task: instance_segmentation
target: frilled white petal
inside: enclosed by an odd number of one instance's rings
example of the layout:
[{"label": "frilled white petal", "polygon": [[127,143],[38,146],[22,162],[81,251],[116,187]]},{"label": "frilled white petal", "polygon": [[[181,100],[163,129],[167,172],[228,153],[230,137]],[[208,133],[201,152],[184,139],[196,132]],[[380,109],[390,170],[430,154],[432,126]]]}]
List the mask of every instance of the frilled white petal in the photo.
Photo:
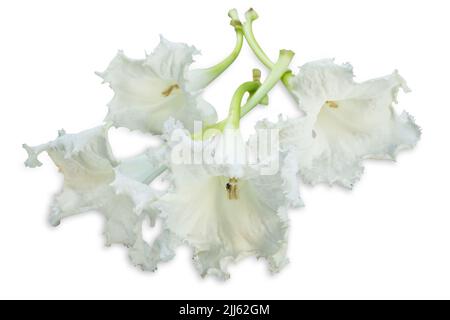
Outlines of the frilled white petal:
[{"label": "frilled white petal", "polygon": [[[287,262],[286,253],[288,226],[286,208],[294,203],[299,204],[299,197],[294,197],[293,192],[286,192],[286,188],[292,188],[291,184],[285,180],[286,171],[269,176],[257,174],[254,169],[244,167],[236,181],[237,192],[231,200],[228,183],[237,176],[228,175],[236,168],[230,169],[230,163],[220,164],[214,162],[210,164],[171,164],[171,171],[175,187],[173,191],[167,193],[154,204],[160,210],[165,222],[165,230],[175,234],[180,240],[193,247],[195,264],[202,276],[213,275],[226,280],[229,276],[226,265],[252,255],[267,259],[273,272],[280,270]],[[206,152],[210,143],[217,148],[223,144],[207,141]],[[291,168],[291,174],[296,175],[295,168]],[[201,152],[194,147],[194,152]],[[185,139],[182,143],[189,143]]]},{"label": "frilled white petal", "polygon": [[[153,189],[147,183],[151,181],[165,170],[164,162],[166,157],[166,149],[163,145],[162,147],[150,149],[142,154],[132,158],[121,161],[119,165],[114,169],[115,175],[114,181],[109,185],[110,189],[114,192],[114,196],[109,200],[110,207],[98,208],[107,218],[107,226],[105,234],[107,238],[107,244],[118,243],[122,243],[130,247],[136,245],[136,241],[140,241],[140,236],[136,231],[144,219],[148,217],[153,227],[157,216],[157,212],[152,203],[165,192]],[[120,237],[120,230],[130,236],[126,238]],[[121,202],[125,204],[122,208],[120,206]],[[111,226],[116,228],[107,228]]]},{"label": "frilled white petal", "polygon": [[175,255],[175,250],[180,244],[179,238],[168,230],[164,230],[156,239],[152,244],[148,244],[143,238],[142,227],[142,223],[146,220],[142,220],[141,224],[136,225],[135,232],[137,237],[134,245],[129,250],[129,256],[133,264],[140,267],[145,271],[156,271],[157,267],[160,262],[166,262],[172,259]]},{"label": "frilled white petal", "polygon": [[169,81],[176,81],[181,86],[185,85],[186,74],[190,65],[194,62],[193,56],[200,53],[194,46],[190,46],[182,43],[176,43],[169,41],[162,36],[160,36],[160,43],[150,55],[148,55],[145,61],[145,65],[147,65],[162,79]]},{"label": "frilled white petal", "polygon": [[135,214],[140,215],[144,212],[148,214],[151,220],[153,224],[156,217],[156,213],[152,206],[152,202],[156,200],[162,193],[149,187],[149,186],[145,184],[130,178],[124,175],[120,171],[120,169],[115,169],[115,179],[110,185],[115,191],[117,195],[124,195],[128,197],[133,203],[134,210]]},{"label": "frilled white petal", "polygon": [[[74,134],[66,134],[62,131],[56,140],[36,147],[24,146],[29,154],[26,164],[32,167],[40,164],[37,157],[40,153],[46,151],[65,177],[62,191],[56,196],[52,205],[50,220],[53,225],[59,224],[60,220],[68,216],[93,210],[101,212],[105,218],[105,235],[107,244],[120,243],[127,245],[133,245],[136,239],[134,229],[139,220],[140,215],[148,215],[154,218],[155,211],[151,209],[150,203],[159,194],[137,179],[145,180],[149,175],[157,169],[155,161],[148,153],[144,156],[140,156],[123,162],[123,166],[116,161],[111,152],[107,136],[108,126],[104,126]],[[130,163],[136,164],[136,171],[132,170]],[[147,162],[147,173],[144,168]]]},{"label": "frilled white petal", "polygon": [[52,207],[51,222],[56,225],[63,217],[94,209],[97,204],[94,205],[94,201],[101,198],[108,188],[108,186],[114,179],[114,168],[116,162],[109,147],[106,134],[108,127],[100,127],[84,131],[78,134],[66,134],[62,130],[57,139],[48,143],[35,147],[24,146],[28,153],[28,158],[25,164],[30,167],[40,166],[41,164],[38,159],[39,154],[46,151],[56,165],[64,176],[64,185],[62,193],[55,197],[54,203]]},{"label": "frilled white petal", "polygon": [[[271,195],[278,196],[282,195],[278,200],[280,207],[283,203],[288,207],[300,207],[304,206],[303,200],[301,199],[299,191],[299,181],[297,177],[299,170],[298,158],[297,153],[297,149],[290,144],[285,143],[285,139],[281,139],[284,144],[280,144],[280,131],[276,129],[273,133],[269,132],[272,128],[262,125],[262,121],[255,126],[257,134],[250,137],[249,142],[250,152],[254,158],[258,159],[256,165],[250,166],[255,170],[260,173],[254,176],[260,181],[264,181],[267,187],[263,190],[269,190],[266,198],[270,199]],[[266,131],[262,136],[258,133],[262,129]],[[260,150],[263,145],[266,145],[264,153]],[[278,192],[270,191],[270,188],[278,190]],[[273,143],[272,139],[276,141]]]},{"label": "frilled white petal", "polygon": [[111,185],[117,193],[126,195],[133,200],[134,206],[134,211],[138,216],[137,222],[134,224],[133,231],[135,238],[134,244],[129,247],[129,256],[133,264],[140,267],[146,271],[155,271],[159,263],[171,260],[175,255],[174,249],[179,245],[178,238],[168,230],[163,231],[156,239],[153,243],[149,244],[143,237],[143,224],[149,220],[151,226],[154,227],[158,212],[154,207],[154,201],[164,193],[151,188],[145,183],[152,181],[156,175],[161,174],[161,165],[163,165],[162,169],[165,170],[165,164],[167,164],[167,150],[165,146],[164,146],[149,151],[139,156],[131,158],[122,162],[116,169],[116,179]]},{"label": "frilled white petal", "polygon": [[322,60],[305,64],[291,83],[294,93],[298,99],[300,109],[306,113],[305,117],[300,119],[281,121],[276,126],[282,130],[281,136],[286,138],[282,144],[295,143],[299,151],[300,172],[305,181],[313,184],[325,182],[331,184],[337,183],[350,188],[360,177],[363,171],[362,160],[366,158],[385,159],[394,159],[400,150],[414,147],[420,137],[420,130],[411,116],[404,112],[398,116],[393,108],[399,89],[408,90],[404,79],[396,72],[388,76],[359,83],[354,81],[352,67],[348,64],[338,65],[332,60]]},{"label": "frilled white petal", "polygon": [[189,130],[193,131],[194,121],[204,121],[206,125],[217,121],[217,115],[215,109],[200,97],[199,93],[189,92],[186,88],[186,72],[193,60],[193,55],[199,53],[195,48],[184,44],[170,42],[161,37],[160,45],[146,59],[136,60],[127,58],[121,50],[112,61],[106,71],[98,74],[110,85],[114,92],[114,96],[109,105],[109,111],[106,120],[113,122],[115,126],[126,127],[132,130],[139,130],[143,132],[160,133],[162,132],[164,122],[171,117],[180,120]]}]

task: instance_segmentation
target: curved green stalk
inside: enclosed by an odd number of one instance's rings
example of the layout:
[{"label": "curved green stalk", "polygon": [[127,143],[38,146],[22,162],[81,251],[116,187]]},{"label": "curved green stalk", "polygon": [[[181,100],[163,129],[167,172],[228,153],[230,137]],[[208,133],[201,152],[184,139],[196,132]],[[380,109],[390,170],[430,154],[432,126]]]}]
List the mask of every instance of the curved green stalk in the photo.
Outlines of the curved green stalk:
[{"label": "curved green stalk", "polygon": [[251,82],[246,82],[239,86],[235,92],[232,99],[227,120],[225,121],[227,122],[225,127],[228,128],[238,129],[240,124],[241,114],[241,107],[243,98],[246,93],[255,93],[262,84],[258,81],[249,81]]},{"label": "curved green stalk", "polygon": [[[246,20],[243,26],[243,32],[248,44],[254,53],[257,57],[268,69],[272,70],[275,65],[263,50],[257,41],[254,35],[252,25],[254,20],[258,19],[258,15],[254,9],[251,9],[246,12],[245,17],[246,15]],[[281,80],[288,90],[291,90],[289,81],[292,76],[292,71],[288,69],[282,77]]]},{"label": "curved green stalk", "polygon": [[236,59],[240,53],[243,45],[243,41],[244,37],[242,29],[242,25],[237,16],[237,11],[234,9],[229,11],[229,15],[231,19],[231,25],[235,28],[236,36],[236,43],[234,48],[232,52],[223,60],[217,64],[211,67],[203,69],[197,69],[190,71],[188,76],[189,80],[188,86],[189,90],[195,91],[203,89],[206,87],[223,73]]},{"label": "curved green stalk", "polygon": [[268,69],[272,69],[274,67],[274,63],[271,60],[262,49],[255,37],[253,32],[252,25],[253,21],[257,19],[258,15],[255,10],[251,9],[246,12],[245,17],[246,15],[246,20],[243,25],[243,29],[244,35],[249,45],[255,54],[258,58]]}]

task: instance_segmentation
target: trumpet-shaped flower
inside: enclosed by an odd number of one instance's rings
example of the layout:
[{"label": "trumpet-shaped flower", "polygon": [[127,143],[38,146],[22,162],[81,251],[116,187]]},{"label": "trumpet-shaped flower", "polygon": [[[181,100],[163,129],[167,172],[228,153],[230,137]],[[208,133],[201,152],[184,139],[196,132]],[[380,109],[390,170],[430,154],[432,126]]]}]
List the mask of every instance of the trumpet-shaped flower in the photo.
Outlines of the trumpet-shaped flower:
[{"label": "trumpet-shaped flower", "polygon": [[116,126],[153,133],[161,133],[164,122],[170,117],[176,118],[184,123],[186,127],[192,130],[194,121],[204,121],[206,125],[215,122],[217,118],[215,109],[199,96],[199,92],[190,91],[187,86],[188,69],[193,60],[193,55],[199,53],[194,47],[179,43],[173,43],[161,37],[160,43],[154,51],[143,60],[134,60],[127,57],[123,52],[119,51],[104,73],[98,73],[110,86],[114,92],[114,96],[108,106],[109,111],[105,121],[110,121]]},{"label": "trumpet-shaped flower", "polygon": [[58,225],[63,218],[73,215],[90,211],[99,211],[106,217],[105,232],[106,244],[119,243],[130,246],[135,244],[136,238],[134,230],[141,221],[141,216],[148,216],[154,220],[155,213],[150,204],[160,193],[147,186],[144,182],[157,171],[163,150],[154,154],[147,153],[131,159],[119,162],[113,157],[107,136],[109,126],[102,126],[75,134],[67,134],[61,130],[57,139],[48,143],[34,147],[24,146],[28,153],[27,167],[35,167],[43,164],[37,159],[40,153],[47,152],[64,177],[64,182],[62,190],[54,199],[51,209],[50,222],[54,225]]},{"label": "trumpet-shaped flower", "polygon": [[323,60],[305,64],[290,82],[292,91],[298,99],[299,108],[305,113],[305,117],[281,121],[277,124],[261,123],[259,127],[276,127],[280,129],[281,145],[297,145],[300,173],[305,181],[312,184],[323,183],[332,184],[336,183],[351,188],[363,172],[362,160],[369,158],[394,160],[400,150],[414,147],[420,137],[420,131],[411,116],[404,112],[399,116],[393,109],[399,90],[409,91],[403,78],[396,72],[388,76],[359,83],[354,81],[352,67],[348,64],[338,65],[332,60]]},{"label": "trumpet-shaped flower", "polygon": [[179,157],[179,150],[192,150],[193,159],[204,159],[201,163],[173,161],[170,168],[175,188],[153,204],[161,210],[161,215],[165,221],[165,232],[173,234],[181,241],[193,247],[195,265],[202,276],[215,275],[223,279],[228,278],[227,265],[242,258],[253,255],[268,260],[271,270],[275,272],[281,269],[287,262],[286,253],[288,226],[286,211],[290,205],[302,205],[298,192],[298,186],[296,180],[296,163],[290,160],[288,155],[283,156],[280,170],[273,175],[261,175],[257,167],[239,161],[243,156],[229,153],[232,150],[241,150],[239,134],[235,132],[228,135],[223,134],[202,142],[194,141],[187,135],[181,136],[181,142],[171,149]]}]

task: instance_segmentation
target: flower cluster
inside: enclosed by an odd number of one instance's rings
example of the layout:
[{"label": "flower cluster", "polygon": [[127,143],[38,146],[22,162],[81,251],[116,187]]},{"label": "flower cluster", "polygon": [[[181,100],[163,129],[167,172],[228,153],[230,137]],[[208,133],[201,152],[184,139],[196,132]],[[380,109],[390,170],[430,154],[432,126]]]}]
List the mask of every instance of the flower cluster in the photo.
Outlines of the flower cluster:
[{"label": "flower cluster", "polygon": [[[338,65],[332,60],[322,60],[306,63],[295,73],[289,68],[294,52],[281,49],[277,62],[273,62],[263,51],[254,37],[252,25],[258,14],[252,9],[246,13],[246,21],[242,24],[235,9],[228,12],[236,35],[236,47],[223,61],[208,69],[190,69],[193,58],[199,51],[194,47],[161,38],[158,47],[142,60],[132,60],[120,51],[105,71],[97,74],[115,91],[104,125],[72,135],[60,130],[56,140],[34,147],[23,145],[29,156],[25,163],[29,167],[41,166],[38,156],[45,151],[64,176],[62,191],[56,195],[51,206],[50,222],[57,226],[64,217],[90,211],[99,211],[105,218],[104,233],[107,245],[122,244],[128,247],[130,260],[141,269],[155,271],[159,263],[172,259],[178,246],[187,245],[192,248],[195,266],[202,276],[213,275],[226,280],[229,276],[226,266],[248,256],[266,259],[272,272],[278,272],[287,262],[286,252],[289,226],[287,210],[304,205],[299,194],[299,180],[314,185],[320,183],[337,184],[350,189],[361,178],[364,159],[394,159],[400,150],[414,147],[420,137],[420,130],[408,113],[397,114],[393,108],[399,90],[408,91],[407,83],[396,71],[390,75],[360,83],[355,81],[351,64]],[[245,41],[270,72],[262,82],[260,70],[253,70],[253,78],[238,87],[231,101],[228,118],[218,122],[216,110],[202,98],[203,90],[236,60]],[[245,142],[239,130],[240,119],[258,105],[269,103],[268,93],[280,80],[294,97],[300,112],[298,118],[280,117],[277,122],[261,121],[255,125],[255,135]],[[108,130],[114,126],[159,136],[162,146],[152,148],[133,158],[116,159],[108,140]],[[163,228],[152,243],[147,243],[143,234],[144,223],[154,226],[157,219],[162,222]],[[163,175],[169,183],[165,191],[152,188],[152,181]]]}]

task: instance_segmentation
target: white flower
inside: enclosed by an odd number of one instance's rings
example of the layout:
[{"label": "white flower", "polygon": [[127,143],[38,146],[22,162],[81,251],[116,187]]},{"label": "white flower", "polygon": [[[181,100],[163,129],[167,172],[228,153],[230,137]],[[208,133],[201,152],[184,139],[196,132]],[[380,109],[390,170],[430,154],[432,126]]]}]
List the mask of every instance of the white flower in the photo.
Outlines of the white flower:
[{"label": "white flower", "polygon": [[135,228],[147,215],[154,221],[156,213],[150,204],[161,194],[147,186],[144,182],[153,174],[158,171],[159,160],[164,150],[152,154],[148,153],[119,163],[114,157],[111,151],[107,136],[109,126],[103,126],[74,134],[66,134],[62,130],[57,139],[48,143],[34,147],[24,146],[28,153],[27,166],[34,167],[42,165],[37,158],[45,150],[64,176],[64,182],[62,190],[54,199],[51,209],[50,222],[54,225],[58,225],[63,218],[73,215],[90,211],[100,211],[105,217],[105,234],[107,246],[113,243],[120,243],[130,246],[135,244],[136,240]]},{"label": "white flower", "polygon": [[338,184],[351,188],[363,173],[362,161],[367,158],[395,160],[397,153],[402,149],[414,147],[420,137],[420,130],[411,117],[405,111],[400,115],[396,114],[393,108],[399,89],[409,91],[403,78],[396,72],[388,76],[359,83],[354,81],[352,68],[349,64],[337,65],[331,60],[322,60],[305,64],[291,81],[292,91],[298,99],[299,108],[305,113],[305,117],[291,120],[282,120],[277,124],[262,123],[258,127],[276,127],[281,129],[280,136],[282,146],[295,145],[297,148],[301,176],[307,182],[313,184],[321,183]]},{"label": "white flower", "polygon": [[109,112],[105,121],[111,121],[116,127],[126,127],[132,130],[139,130],[143,132],[162,133],[163,124],[168,118],[172,117],[182,122],[189,130],[193,131],[194,121],[202,121],[206,124],[212,124],[218,119],[214,108],[200,97],[198,90],[192,91],[187,86],[199,88],[194,84],[188,82],[188,69],[193,60],[193,55],[199,53],[194,47],[179,43],[173,43],[161,37],[160,43],[154,51],[143,60],[134,60],[125,56],[120,50],[104,73],[98,73],[110,86],[114,92],[114,96],[109,105]]},{"label": "white flower", "polygon": [[[212,159],[211,163],[196,164],[172,163],[170,167],[175,189],[167,193],[153,205],[161,210],[161,215],[165,220],[165,232],[175,235],[179,240],[193,247],[195,264],[202,276],[215,275],[223,279],[228,279],[227,264],[252,255],[268,260],[271,271],[276,272],[287,263],[286,253],[288,226],[286,211],[290,205],[302,205],[298,192],[298,185],[294,183],[296,174],[296,164],[291,161],[282,161],[284,168],[276,174],[268,176],[260,175],[256,168],[245,164],[235,164],[228,162],[232,157],[223,157],[219,149],[223,147],[222,135],[203,142],[193,141],[187,135],[182,138],[181,144],[193,145],[194,159],[203,152],[205,160]],[[217,157],[220,153],[219,159],[225,159],[225,163],[217,163]]]}]

